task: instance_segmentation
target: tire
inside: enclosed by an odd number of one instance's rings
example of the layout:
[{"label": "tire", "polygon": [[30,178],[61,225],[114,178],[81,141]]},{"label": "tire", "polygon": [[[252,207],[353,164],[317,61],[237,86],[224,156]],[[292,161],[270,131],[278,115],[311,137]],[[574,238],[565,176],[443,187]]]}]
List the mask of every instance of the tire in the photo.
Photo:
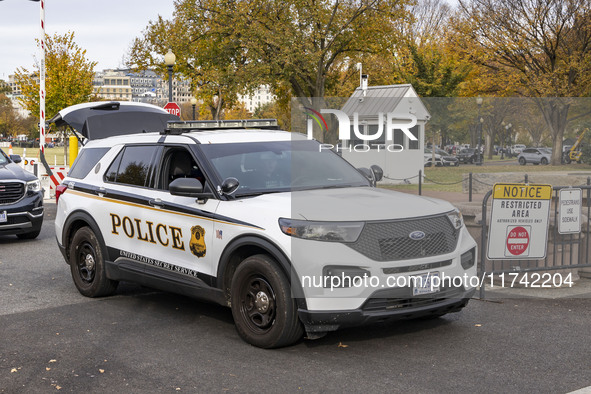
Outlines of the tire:
[{"label": "tire", "polygon": [[426,165],[423,166],[427,167],[431,167],[432,163],[430,161],[424,164]]},{"label": "tire", "polygon": [[255,346],[263,348],[275,348],[292,345],[303,337],[303,327],[298,317],[296,302],[292,297],[289,282],[274,260],[267,255],[260,254],[248,257],[238,266],[234,274],[231,287],[232,291],[231,297],[232,313],[237,330],[242,339]]},{"label": "tire", "polygon": [[525,158],[521,157],[520,159],[519,157],[519,164],[522,165],[526,165],[526,161]]},{"label": "tire", "polygon": [[542,165],[546,165],[548,164],[548,160],[546,158],[542,158],[540,162]]},{"label": "tire", "polygon": [[88,297],[97,297],[112,295],[116,290],[118,282],[107,278],[103,254],[103,250],[94,232],[88,227],[82,227],[76,231],[72,239],[69,250],[69,261],[73,280],[76,287],[81,294]]}]

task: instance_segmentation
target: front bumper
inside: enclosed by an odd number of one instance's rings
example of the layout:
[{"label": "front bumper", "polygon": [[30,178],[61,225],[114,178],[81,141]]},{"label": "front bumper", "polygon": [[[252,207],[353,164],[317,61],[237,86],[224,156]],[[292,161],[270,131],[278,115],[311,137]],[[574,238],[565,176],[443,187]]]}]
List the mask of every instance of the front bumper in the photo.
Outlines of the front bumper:
[{"label": "front bumper", "polygon": [[6,212],[7,221],[0,224],[0,235],[12,234],[14,235],[28,233],[38,229],[42,226],[44,212],[43,201],[43,193],[39,192],[26,196],[16,203],[10,204],[0,205],[0,212]]},{"label": "front bumper", "polygon": [[378,291],[358,309],[339,311],[310,311],[302,309],[298,311],[300,319],[309,333],[319,333],[337,330],[341,328],[357,326],[375,323],[402,320],[439,316],[447,313],[458,312],[466,305],[475,292],[475,288],[469,289],[460,288],[456,289],[449,289],[427,296],[415,297],[409,296],[405,289],[396,289],[398,293],[390,291]]}]

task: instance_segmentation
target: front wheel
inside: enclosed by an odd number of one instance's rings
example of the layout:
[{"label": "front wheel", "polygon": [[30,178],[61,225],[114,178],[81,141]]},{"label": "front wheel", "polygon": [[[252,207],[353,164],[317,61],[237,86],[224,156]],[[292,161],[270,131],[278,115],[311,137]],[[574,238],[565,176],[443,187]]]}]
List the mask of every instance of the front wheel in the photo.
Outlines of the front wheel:
[{"label": "front wheel", "polygon": [[88,297],[96,297],[105,296],[113,294],[116,290],[118,282],[107,278],[104,259],[100,244],[94,232],[88,227],[82,227],[76,231],[71,241],[69,252],[69,261],[73,280],[76,287],[81,294]]},{"label": "front wheel", "polygon": [[519,160],[519,164],[522,165],[526,165],[526,161],[525,158],[521,157]]},{"label": "front wheel", "polygon": [[541,164],[543,165],[547,165],[548,164],[548,160],[546,158],[542,158],[541,160]]},{"label": "front wheel", "polygon": [[296,303],[292,297],[288,280],[273,259],[266,255],[255,255],[247,258],[238,266],[232,280],[232,293],[231,297],[232,313],[239,335],[247,342],[255,346],[263,348],[276,348],[291,345],[300,339],[303,334],[303,327],[298,317]]}]

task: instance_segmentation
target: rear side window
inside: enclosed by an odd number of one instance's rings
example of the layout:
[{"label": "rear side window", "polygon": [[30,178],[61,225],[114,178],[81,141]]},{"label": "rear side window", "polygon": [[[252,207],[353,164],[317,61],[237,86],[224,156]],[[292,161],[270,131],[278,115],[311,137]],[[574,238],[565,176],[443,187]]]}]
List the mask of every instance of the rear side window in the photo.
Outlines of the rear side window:
[{"label": "rear side window", "polygon": [[111,182],[145,187],[149,186],[151,164],[158,148],[155,146],[128,146],[122,150],[110,166],[105,175],[106,181]]},{"label": "rear side window", "polygon": [[86,177],[91,170],[109,150],[111,148],[90,148],[82,150],[76,159],[68,174],[68,176],[73,178],[82,179]]}]

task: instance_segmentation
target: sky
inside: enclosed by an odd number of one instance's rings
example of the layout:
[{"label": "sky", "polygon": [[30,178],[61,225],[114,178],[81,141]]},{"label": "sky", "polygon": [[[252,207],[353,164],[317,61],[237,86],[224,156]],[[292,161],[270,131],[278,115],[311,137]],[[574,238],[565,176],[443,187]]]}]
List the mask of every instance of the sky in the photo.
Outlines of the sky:
[{"label": "sky", "polygon": [[[128,52],[134,38],[139,37],[149,22],[157,19],[158,15],[171,20],[173,9],[173,0],[45,0],[45,21],[46,33],[51,36],[73,31],[75,43],[87,51],[86,56],[87,60],[98,62],[95,71],[123,66],[123,58]],[[14,73],[17,67],[23,67],[31,71],[40,55],[35,39],[40,37],[40,3],[26,0],[2,0],[0,4],[0,78],[8,82],[8,76]]]}]

